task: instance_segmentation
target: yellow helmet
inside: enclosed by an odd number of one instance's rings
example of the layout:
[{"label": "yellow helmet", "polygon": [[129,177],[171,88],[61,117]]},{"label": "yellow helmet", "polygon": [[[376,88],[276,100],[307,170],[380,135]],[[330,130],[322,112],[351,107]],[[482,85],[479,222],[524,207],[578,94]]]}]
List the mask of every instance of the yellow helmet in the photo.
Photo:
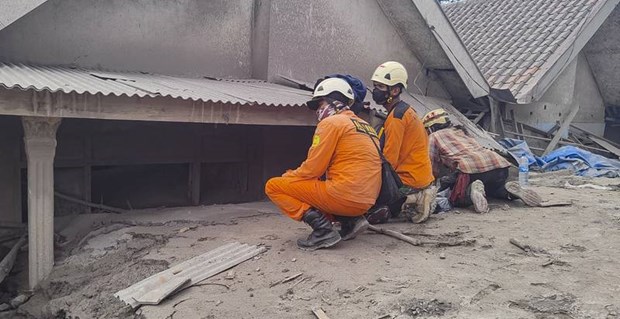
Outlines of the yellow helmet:
[{"label": "yellow helmet", "polygon": [[424,116],[422,120],[425,128],[428,128],[436,124],[445,124],[449,122],[450,122],[448,113],[443,109],[439,108],[441,109],[436,109],[429,112]]},{"label": "yellow helmet", "polygon": [[402,64],[394,61],[389,61],[380,65],[375,71],[371,79],[373,81],[381,83],[391,87],[398,84],[402,84],[404,88],[407,88],[407,84],[408,76],[406,70]]}]

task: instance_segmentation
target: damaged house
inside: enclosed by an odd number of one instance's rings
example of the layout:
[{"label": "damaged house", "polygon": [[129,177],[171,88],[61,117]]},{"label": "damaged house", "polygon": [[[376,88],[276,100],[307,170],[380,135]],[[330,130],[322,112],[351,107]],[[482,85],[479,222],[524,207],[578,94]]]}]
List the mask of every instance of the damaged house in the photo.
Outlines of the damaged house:
[{"label": "damaged house", "polygon": [[349,73],[368,82],[375,67],[386,60],[402,61],[410,73],[411,95],[406,98],[421,112],[451,105],[477,105],[488,96],[489,87],[438,4],[433,1],[283,1],[277,0],[231,1],[124,1],[60,0],[34,1],[10,0],[0,30],[0,184],[0,220],[6,224],[28,223],[29,283],[34,288],[50,271],[54,262],[54,216],[85,213],[84,202],[124,209],[245,202],[264,199],[263,187],[265,180],[299,164],[305,156],[316,121],[314,113],[303,106],[311,94],[302,85],[330,73]]},{"label": "damaged house", "polygon": [[[498,99],[497,113],[508,125],[501,130],[498,126],[494,131],[498,134],[513,138],[525,138],[535,152],[547,152],[554,147],[546,145],[563,123],[564,131],[557,133],[568,139],[560,144],[574,145],[612,157],[620,157],[620,150],[609,141],[620,142],[620,134],[618,118],[620,106],[620,39],[618,32],[620,25],[620,9],[618,0],[541,1],[537,0],[466,0],[442,5],[444,10],[473,58]],[[585,135],[592,138],[593,144],[584,145],[579,138]]]}]

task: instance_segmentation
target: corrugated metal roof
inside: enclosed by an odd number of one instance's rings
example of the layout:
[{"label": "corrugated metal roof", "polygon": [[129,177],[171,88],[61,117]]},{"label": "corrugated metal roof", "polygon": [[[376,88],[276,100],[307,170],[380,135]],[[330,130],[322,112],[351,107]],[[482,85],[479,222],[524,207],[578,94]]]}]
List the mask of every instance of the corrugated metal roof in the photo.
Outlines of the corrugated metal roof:
[{"label": "corrugated metal roof", "polygon": [[58,66],[44,66],[20,64],[0,63],[0,86],[11,89],[15,89],[85,94],[83,93],[121,96],[156,97],[167,97],[208,102],[217,102],[246,105],[283,106],[302,106],[311,97],[311,93],[306,91],[258,80],[221,80],[209,78],[186,78],[144,73],[114,72],[90,70],[81,68],[74,68]]},{"label": "corrugated metal roof", "polygon": [[114,296],[118,298],[134,308],[142,304],[141,300],[144,300],[154,296],[153,291],[163,292],[163,294],[157,297],[166,298],[168,292],[178,291],[200,282],[210,277],[233,267],[257,255],[266,251],[265,247],[254,246],[233,242],[225,245],[188,260],[136,283],[127,288],[117,292]]}]

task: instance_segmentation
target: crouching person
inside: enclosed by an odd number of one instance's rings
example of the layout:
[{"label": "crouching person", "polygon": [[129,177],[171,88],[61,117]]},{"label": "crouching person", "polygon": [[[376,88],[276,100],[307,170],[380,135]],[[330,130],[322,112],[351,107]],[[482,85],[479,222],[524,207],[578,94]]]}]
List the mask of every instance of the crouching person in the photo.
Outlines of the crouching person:
[{"label": "crouching person", "polygon": [[452,205],[458,207],[466,207],[473,204],[476,212],[485,214],[489,210],[486,195],[500,199],[520,199],[530,206],[539,206],[541,202],[541,197],[531,189],[524,189],[516,182],[506,182],[510,165],[508,161],[493,151],[485,149],[461,127],[452,124],[447,113],[442,109],[437,109],[426,114],[423,119],[424,126],[429,132],[429,150],[434,172],[436,177],[441,167],[447,168],[450,174],[440,179],[442,189],[450,187],[451,193],[449,200]]},{"label": "crouching person", "polygon": [[[347,82],[338,78],[329,78],[319,83],[315,88],[312,100],[307,103],[310,109],[315,110],[319,121],[306,159],[297,169],[287,171],[283,176],[270,179],[265,186],[265,192],[270,199],[284,214],[297,221],[303,221],[311,227],[313,231],[306,239],[300,239],[296,242],[300,248],[308,250],[331,247],[342,240],[352,239],[369,226],[363,215],[374,204],[381,186],[381,161],[372,140],[376,138],[367,133],[374,132],[367,123],[356,116],[349,108],[354,97],[351,88]],[[341,223],[340,233],[331,226],[333,218]],[[325,180],[320,179],[325,175]]]},{"label": "crouching person", "polygon": [[374,102],[383,106],[388,112],[387,118],[379,132],[383,153],[386,159],[392,166],[405,186],[401,188],[401,199],[386,207],[378,206],[372,209],[367,216],[369,222],[375,224],[386,222],[391,217],[396,217],[402,212],[408,220],[414,223],[421,223],[427,221],[434,208],[436,189],[433,185],[434,179],[428,149],[428,137],[421,120],[411,105],[401,100],[401,94],[407,89],[408,73],[402,64],[392,61],[388,61],[378,66],[372,77],[374,88],[372,93]]}]

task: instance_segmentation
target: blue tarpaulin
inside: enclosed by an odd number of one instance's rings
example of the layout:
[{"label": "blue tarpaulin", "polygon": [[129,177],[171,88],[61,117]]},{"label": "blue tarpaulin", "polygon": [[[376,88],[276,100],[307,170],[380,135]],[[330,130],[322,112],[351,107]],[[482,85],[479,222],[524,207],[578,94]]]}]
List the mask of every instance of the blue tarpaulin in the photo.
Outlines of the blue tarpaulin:
[{"label": "blue tarpaulin", "polygon": [[528,159],[531,169],[545,172],[566,169],[571,169],[578,175],[592,177],[612,177],[610,178],[620,177],[620,161],[607,158],[573,146],[563,146],[543,157],[539,157],[533,154],[525,141],[505,138],[501,140],[500,144],[505,147],[514,156],[519,158],[524,154]]}]

